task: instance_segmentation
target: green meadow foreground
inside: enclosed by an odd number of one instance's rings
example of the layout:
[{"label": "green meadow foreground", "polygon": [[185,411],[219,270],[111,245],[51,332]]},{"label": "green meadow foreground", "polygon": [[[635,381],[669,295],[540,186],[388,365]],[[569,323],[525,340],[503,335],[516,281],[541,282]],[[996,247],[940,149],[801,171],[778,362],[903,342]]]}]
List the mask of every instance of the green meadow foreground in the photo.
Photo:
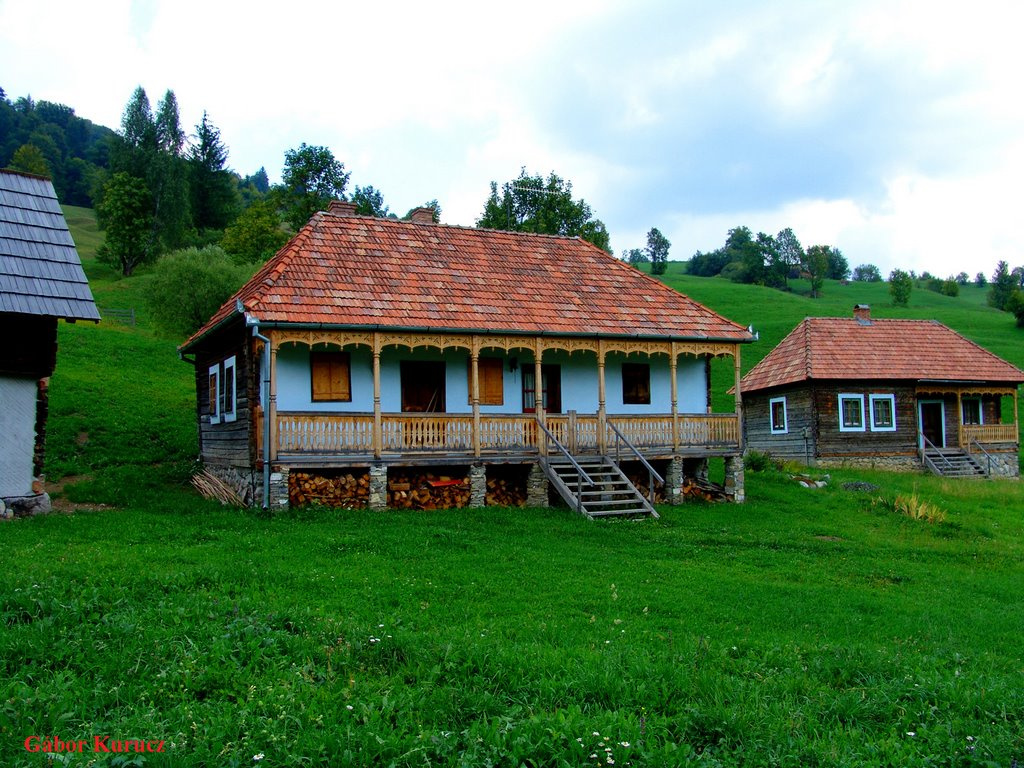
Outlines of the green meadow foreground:
[{"label": "green meadow foreground", "polygon": [[[68,211],[99,305],[138,308],[139,327],[62,325],[47,435],[47,473],[62,513],[0,525],[0,766],[674,766],[1007,766],[1024,763],[1024,484],[1006,481],[955,482],[924,476],[834,470],[827,488],[803,489],[779,468],[747,473],[748,504],[663,507],[661,520],[591,522],[563,508],[384,512],[314,508],[274,513],[226,508],[198,497],[188,487],[196,450],[194,380],[169,340],[153,335],[144,303],[149,273],[118,281],[90,258],[98,236],[83,209]],[[884,287],[827,285],[825,301],[672,274],[667,282],[762,332],[762,341],[744,352],[745,370],[806,314],[848,314],[851,304],[867,300],[881,317]],[[959,300],[914,293],[920,315],[938,317],[1021,366],[1021,333],[967,288]],[[896,497],[918,499],[933,522],[898,512]],[[843,489],[850,482],[872,483],[875,490]],[[59,742],[82,750],[45,753]]]},{"label": "green meadow foreground", "polygon": [[[1024,580],[1020,484],[1005,482],[958,484],[921,477],[834,472],[829,487],[810,491],[771,470],[748,475],[751,501],[744,506],[695,504],[662,510],[661,521],[589,522],[564,509],[370,513],[321,509],[267,516],[200,501],[180,490],[139,497],[130,507],[33,519],[3,526],[0,597],[0,764],[47,765],[46,756],[24,750],[30,735],[87,740],[86,754],[60,755],[54,765],[494,765],[1009,766],[1024,755],[1020,588]],[[914,490],[944,508],[945,522],[912,521],[873,499]],[[166,741],[164,753],[126,756],[91,751],[96,737]],[[853,479],[878,483],[878,494],[842,489]]]}]

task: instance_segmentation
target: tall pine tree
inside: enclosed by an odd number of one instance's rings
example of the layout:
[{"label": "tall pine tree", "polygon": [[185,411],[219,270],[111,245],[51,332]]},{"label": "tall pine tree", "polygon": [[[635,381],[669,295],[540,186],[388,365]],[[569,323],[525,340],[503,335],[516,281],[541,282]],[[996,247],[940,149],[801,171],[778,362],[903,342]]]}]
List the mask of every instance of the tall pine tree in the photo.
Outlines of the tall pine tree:
[{"label": "tall pine tree", "polygon": [[193,143],[187,153],[191,195],[191,209],[193,224],[199,231],[224,229],[235,217],[240,206],[239,194],[234,176],[226,168],[228,152],[220,137],[220,132],[209,119],[208,114],[204,111],[201,122],[197,125]]}]

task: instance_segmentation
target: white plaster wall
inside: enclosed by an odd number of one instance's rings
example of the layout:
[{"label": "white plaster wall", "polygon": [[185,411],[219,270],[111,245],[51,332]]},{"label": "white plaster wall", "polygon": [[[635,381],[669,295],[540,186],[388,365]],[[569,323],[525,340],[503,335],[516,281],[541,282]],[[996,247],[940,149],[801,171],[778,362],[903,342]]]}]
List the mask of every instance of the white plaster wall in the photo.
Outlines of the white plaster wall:
[{"label": "white plaster wall", "polygon": [[35,427],[38,386],[36,380],[10,377],[0,377],[0,464],[0,497],[17,497],[31,494],[33,475],[33,457],[35,445]]}]

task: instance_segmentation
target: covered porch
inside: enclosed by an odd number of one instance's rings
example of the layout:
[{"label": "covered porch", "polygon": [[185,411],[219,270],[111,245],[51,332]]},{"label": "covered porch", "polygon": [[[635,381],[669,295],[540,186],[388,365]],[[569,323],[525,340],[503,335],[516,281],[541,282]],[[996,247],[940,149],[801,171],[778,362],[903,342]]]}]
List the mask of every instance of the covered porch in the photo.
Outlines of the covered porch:
[{"label": "covered porch", "polygon": [[[1017,387],[980,384],[961,385],[929,383],[918,385],[916,391],[918,426],[923,448],[930,444],[937,448],[955,448],[970,452],[973,446],[1019,444]],[[1012,404],[1012,421],[1004,417],[1004,400]]]},{"label": "covered porch", "polygon": [[[687,386],[693,388],[693,366],[708,370],[707,361],[716,355],[734,356],[735,387],[739,385],[739,346],[736,342],[506,336],[495,334],[431,334],[297,330],[292,328],[266,330],[268,341],[261,350],[265,361],[260,401],[268,406],[254,409],[258,454],[272,462],[341,464],[372,461],[468,459],[486,461],[515,460],[547,455],[553,447],[541,424],[572,454],[613,455],[628,443],[649,456],[733,456],[741,451],[741,400],[737,395],[734,413],[710,413],[710,374],[699,373],[703,413],[680,409],[681,401],[692,408],[692,398],[680,398],[680,360],[690,356]],[[278,352],[296,345],[312,349],[361,350],[367,364],[366,385],[372,384],[372,408],[355,411],[292,408],[278,410],[281,400]],[[381,353],[388,349],[459,351],[468,376],[466,412],[397,412],[383,407],[382,391],[389,384],[382,375]],[[608,413],[605,370],[610,360],[649,360],[660,356],[661,379],[650,386],[663,388],[639,414]],[[511,367],[522,367],[523,412],[496,413],[487,407],[481,357],[504,352]],[[591,371],[591,406],[584,402],[578,412],[566,390],[556,413],[548,412],[548,360],[564,360],[568,354]],[[449,407],[457,402],[453,391],[449,391]]]}]

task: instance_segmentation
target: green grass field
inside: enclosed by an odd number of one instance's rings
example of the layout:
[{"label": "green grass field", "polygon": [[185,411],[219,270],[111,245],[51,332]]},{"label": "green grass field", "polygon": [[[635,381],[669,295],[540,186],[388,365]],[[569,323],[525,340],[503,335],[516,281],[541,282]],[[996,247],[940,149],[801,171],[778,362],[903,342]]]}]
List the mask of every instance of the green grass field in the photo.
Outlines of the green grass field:
[{"label": "green grass field", "polygon": [[[144,306],[147,273],[119,280],[91,258],[97,240],[78,236],[89,213],[68,211],[99,303],[139,309],[139,325],[61,325],[58,369],[51,383],[47,470],[51,480],[67,476],[57,501],[76,510],[0,525],[0,766],[196,766],[1008,766],[1024,761],[1024,663],[1020,593],[1024,578],[1024,486],[1012,481],[956,482],[920,475],[833,471],[825,489],[803,489],[779,469],[747,473],[748,504],[663,507],[661,520],[589,522],[564,509],[374,512],[312,508],[268,515],[203,501],[187,486],[196,452],[192,368],[177,359],[174,340],[153,335]],[[760,329],[762,342],[745,350],[745,369],[806,314],[847,314],[854,303],[868,301],[878,317],[889,311],[878,287],[828,285],[822,300],[670,274],[669,282],[732,318]],[[979,336],[1006,334],[1006,358],[1023,363],[1013,321],[966,296],[953,300],[916,290],[908,312],[976,326]],[[895,496],[914,496],[938,508],[945,519],[930,523],[893,512]],[[85,754],[27,752],[30,736],[87,741]],[[96,737],[103,746],[132,738],[164,743],[162,754],[95,753]],[[873,492],[843,489],[852,481],[873,483]]]}]

